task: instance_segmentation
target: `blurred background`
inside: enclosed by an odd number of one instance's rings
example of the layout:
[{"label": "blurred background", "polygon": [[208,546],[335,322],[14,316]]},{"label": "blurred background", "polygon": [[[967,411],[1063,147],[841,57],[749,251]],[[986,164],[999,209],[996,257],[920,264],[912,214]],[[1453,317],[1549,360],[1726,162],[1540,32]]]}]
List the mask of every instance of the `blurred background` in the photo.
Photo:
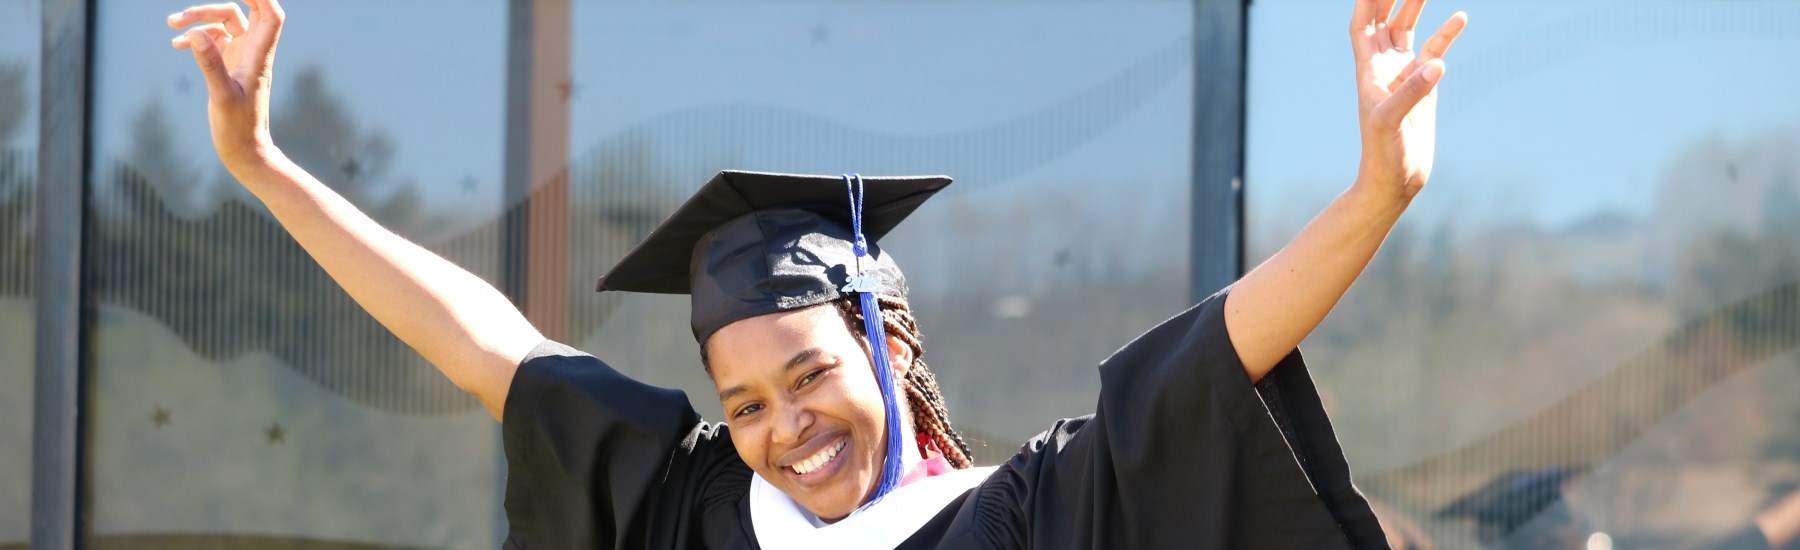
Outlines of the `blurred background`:
[{"label": "blurred background", "polygon": [[[645,381],[689,390],[703,415],[720,418],[687,326],[686,297],[592,293],[594,279],[718,169],[951,175],[959,181],[883,243],[906,266],[933,367],[982,464],[1000,461],[1055,419],[1091,413],[1099,383],[1093,366],[1126,341],[1270,255],[1354,178],[1359,152],[1346,0],[1172,0],[912,2],[619,2],[592,0],[289,0],[274,94],[273,134],[286,153],[386,225],[501,286],[543,330]],[[1800,489],[1800,75],[1800,2],[1748,0],[1436,0],[1420,25],[1431,30],[1457,9],[1473,15],[1443,84],[1435,175],[1367,272],[1305,348],[1352,466],[1398,545],[1414,548],[1756,548],[1785,543],[1775,526],[1800,523],[1790,494]],[[180,0],[0,0],[0,378],[0,548],[61,547],[32,533],[62,534],[95,548],[485,548],[502,540],[504,463],[497,422],[353,304],[217,163],[206,129],[204,87],[188,53],[169,49],[164,16],[189,4]],[[73,516],[33,504],[32,479],[73,475]],[[44,402],[33,381],[42,372],[72,372],[74,399]],[[49,426],[78,426],[78,445],[60,450],[32,443]],[[40,308],[79,310],[78,324],[42,326]],[[51,257],[79,259],[74,272],[39,282]],[[82,204],[77,215],[39,214],[58,199]],[[70,360],[38,347],[76,341]]]}]

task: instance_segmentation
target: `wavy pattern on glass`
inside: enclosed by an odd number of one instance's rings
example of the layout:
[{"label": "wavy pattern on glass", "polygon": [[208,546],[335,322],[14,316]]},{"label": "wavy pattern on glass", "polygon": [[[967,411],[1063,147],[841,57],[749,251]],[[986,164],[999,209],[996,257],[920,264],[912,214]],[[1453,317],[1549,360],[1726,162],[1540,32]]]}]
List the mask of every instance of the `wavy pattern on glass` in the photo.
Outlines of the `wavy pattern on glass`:
[{"label": "wavy pattern on glass", "polygon": [[[1433,3],[1424,16],[1437,22],[1457,8],[1473,14],[1471,29],[1453,51],[1440,105],[1438,162],[1433,178],[1350,294],[1306,344],[1322,385],[1339,405],[1332,413],[1348,456],[1396,536],[1415,546],[1516,548],[1601,547],[1733,548],[1784,532],[1767,526],[1800,520],[1800,316],[1800,108],[1791,100],[1800,88],[1795,74],[1760,70],[1800,54],[1800,43],[1782,31],[1800,24],[1800,6],[1787,2],[1469,2],[1454,6]],[[1316,208],[1341,190],[1343,168],[1287,162],[1297,151],[1324,159],[1356,159],[1355,123],[1336,75],[1312,69],[1341,65],[1340,16],[1301,2],[1270,1],[1253,6],[1250,37],[1246,202],[1251,261],[1274,251]]]},{"label": "wavy pattern on glass", "polygon": [[36,191],[35,151],[30,149],[0,149],[0,376],[9,381],[0,391],[0,543],[26,540],[29,535],[31,458],[33,356],[35,328],[34,290],[36,217],[35,212]]},{"label": "wavy pattern on glass", "polygon": [[[1379,494],[1396,496],[1395,504],[1406,509],[1435,509],[1437,518],[1476,520],[1474,535],[1480,540],[1499,541],[1538,517],[1561,499],[1565,486],[1576,484],[1703,392],[1772,358],[1800,351],[1800,283],[1791,283],[1732,304],[1687,323],[1649,349],[1637,353],[1602,378],[1500,432],[1436,457],[1393,470],[1363,476],[1360,483]],[[1469,482],[1484,478],[1489,480],[1473,488]]]},{"label": "wavy pattern on glass", "polygon": [[[697,106],[639,122],[592,146],[576,162],[597,166],[650,159],[632,159],[633,154],[689,159],[702,162],[678,164],[702,172],[710,165],[733,160],[770,170],[829,172],[831,167],[851,166],[866,174],[901,174],[923,170],[954,175],[961,183],[952,189],[965,193],[1008,180],[1062,158],[1141,109],[1150,96],[1163,91],[1192,66],[1192,37],[1183,35],[1142,58],[1126,62],[1110,76],[1042,108],[1003,121],[967,130],[919,135],[900,135],[871,129],[801,111],[752,103]],[[650,185],[656,178],[604,180],[613,187]],[[681,179],[679,189],[698,188],[694,181]],[[641,171],[629,175],[645,177]]]},{"label": "wavy pattern on glass", "polygon": [[[367,406],[394,413],[443,414],[472,409],[476,403],[358,307],[269,215],[231,199],[199,218],[190,219],[172,212],[153,184],[133,166],[117,164],[108,172],[116,193],[108,198],[109,208],[97,209],[90,225],[90,289],[103,304],[131,308],[167,326],[201,356],[220,362],[251,352],[267,352],[330,391]],[[431,247],[435,252],[464,265],[480,265],[498,246],[498,223],[491,223]]]},{"label": "wavy pattern on glass", "polygon": [[957,193],[969,193],[1055,161],[1141,108],[1147,97],[1162,90],[1190,64],[1191,37],[1182,37],[1112,76],[1053,105],[1000,123],[961,132],[922,136],[899,136],[863,129],[803,112],[761,105],[717,105],[692,108],[646,120],[592,145],[572,162],[572,241],[571,292],[580,306],[572,313],[572,335],[586,335],[599,328],[618,303],[618,295],[593,295],[593,282],[686,198],[688,193],[719,169],[751,167],[792,172],[830,172],[833,166],[853,166],[869,174],[949,173],[958,178]]},{"label": "wavy pattern on glass", "polygon": [[[572,341],[637,378],[687,391],[700,411],[715,419],[717,405],[687,327],[687,298],[593,293],[594,280],[717,170],[729,168],[803,173],[948,174],[957,180],[883,244],[906,268],[930,357],[959,429],[970,438],[979,459],[990,463],[1010,456],[1021,442],[1059,418],[1091,413],[1098,384],[1092,366],[1137,333],[1182,309],[1186,289],[1193,37],[1189,28],[1160,23],[1114,55],[1063,60],[1055,74],[1000,75],[990,70],[993,59],[1029,58],[1034,66],[1047,66],[1043,33],[994,33],[982,50],[954,60],[919,52],[896,62],[895,74],[916,74],[924,64],[987,68],[981,78],[952,82],[910,81],[858,82],[799,59],[752,59],[815,86],[783,91],[759,83],[682,96],[678,104],[657,103],[649,117],[603,112],[582,120],[629,121],[604,132],[575,130],[599,138],[578,145],[571,171],[569,255]],[[913,20],[945,6],[908,6],[904,15],[876,23],[893,41],[816,41],[807,55],[883,56],[917,39]],[[670,54],[650,36],[606,42],[609,57],[730,64],[744,56],[727,43]],[[1088,36],[1144,27],[1140,17],[1192,17],[1186,4],[1133,4],[1126,11],[1083,6],[1055,8],[1102,18],[1093,25],[1069,25]],[[919,101],[892,103],[893,112],[836,113],[804,107],[822,85],[854,98],[866,87]],[[590,4],[577,11],[578,28],[595,12],[649,21],[678,28],[708,29],[722,17],[686,10],[618,9]],[[600,73],[577,64],[576,82],[607,82],[600,93],[635,98],[669,83],[665,74]],[[997,102],[1009,107],[969,125],[953,119],[936,128],[915,121]],[[1011,24],[1006,5],[967,14],[995,19],[969,28],[991,30]],[[803,6],[784,5],[783,25],[808,16]],[[758,31],[758,39],[783,40],[778,30]],[[931,33],[956,34],[964,29],[932,28]],[[1022,80],[1033,88],[1026,94],[1014,91]],[[1121,156],[1141,163],[1120,168]]]}]

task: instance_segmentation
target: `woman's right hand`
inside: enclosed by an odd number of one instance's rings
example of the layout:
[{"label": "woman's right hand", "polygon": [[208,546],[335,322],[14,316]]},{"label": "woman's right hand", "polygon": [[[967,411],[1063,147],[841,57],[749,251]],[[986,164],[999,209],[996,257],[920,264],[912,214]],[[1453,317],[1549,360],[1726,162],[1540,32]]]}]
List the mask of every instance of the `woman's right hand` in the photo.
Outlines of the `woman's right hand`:
[{"label": "woman's right hand", "polygon": [[275,51],[285,15],[277,0],[247,0],[251,10],[248,18],[236,2],[193,6],[169,16],[167,22],[171,28],[188,29],[171,41],[174,48],[191,50],[205,81],[208,92],[208,114],[213,142],[226,168],[243,180],[245,170],[264,164],[276,151],[269,130],[269,101]]},{"label": "woman's right hand", "polygon": [[173,47],[190,49],[206,81],[211,134],[221,160],[234,176],[261,201],[301,247],[367,312],[444,373],[457,386],[473,394],[495,418],[501,418],[515,369],[532,349],[546,340],[504,295],[481,278],[409,240],[383,228],[339,194],[285,157],[272,141],[270,130],[270,95],[274,54],[285,15],[276,0],[245,0],[251,11],[249,19],[236,3],[195,6],[169,16],[168,25],[187,30],[172,41]]}]

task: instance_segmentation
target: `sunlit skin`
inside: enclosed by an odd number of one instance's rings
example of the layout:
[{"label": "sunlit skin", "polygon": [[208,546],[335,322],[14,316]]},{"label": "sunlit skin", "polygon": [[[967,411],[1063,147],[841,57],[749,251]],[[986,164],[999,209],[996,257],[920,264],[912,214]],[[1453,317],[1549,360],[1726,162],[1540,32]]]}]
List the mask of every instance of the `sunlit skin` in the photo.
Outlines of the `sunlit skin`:
[{"label": "sunlit skin", "polygon": [[[753,470],[804,508],[828,522],[843,518],[871,497],[878,483],[886,453],[884,405],[866,346],[850,331],[835,306],[825,305],[739,320],[716,331],[706,343],[711,377],[720,393],[721,403],[737,453]],[[848,442],[834,458],[809,475],[799,475],[789,467],[841,442]],[[910,348],[891,336],[887,347],[898,384],[912,360]],[[902,413],[903,442],[912,442],[911,427]]]},{"label": "sunlit skin", "polygon": [[1353,57],[1362,152],[1355,182],[1278,252],[1241,278],[1227,298],[1225,318],[1229,336],[1251,379],[1260,379],[1317,327],[1366,267],[1403,212],[1427,183],[1435,160],[1435,117],[1439,86],[1446,73],[1445,56],[1469,23],[1467,13],[1455,12],[1423,43],[1416,42],[1417,25],[1426,0],[1357,0],[1348,29]]}]

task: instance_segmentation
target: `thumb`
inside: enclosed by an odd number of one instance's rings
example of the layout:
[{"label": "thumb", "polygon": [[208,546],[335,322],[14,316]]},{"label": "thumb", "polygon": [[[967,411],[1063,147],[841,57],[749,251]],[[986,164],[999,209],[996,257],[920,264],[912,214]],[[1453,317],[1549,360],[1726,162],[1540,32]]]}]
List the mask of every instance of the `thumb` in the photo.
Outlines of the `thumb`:
[{"label": "thumb", "polygon": [[1408,77],[1400,87],[1377,108],[1376,119],[1384,127],[1397,128],[1420,102],[1434,91],[1446,68],[1442,59],[1432,59],[1423,64]]},{"label": "thumb", "polygon": [[201,71],[210,95],[215,99],[227,98],[233,90],[224,59],[214,39],[201,29],[192,29],[185,34],[189,42],[189,46]]}]

